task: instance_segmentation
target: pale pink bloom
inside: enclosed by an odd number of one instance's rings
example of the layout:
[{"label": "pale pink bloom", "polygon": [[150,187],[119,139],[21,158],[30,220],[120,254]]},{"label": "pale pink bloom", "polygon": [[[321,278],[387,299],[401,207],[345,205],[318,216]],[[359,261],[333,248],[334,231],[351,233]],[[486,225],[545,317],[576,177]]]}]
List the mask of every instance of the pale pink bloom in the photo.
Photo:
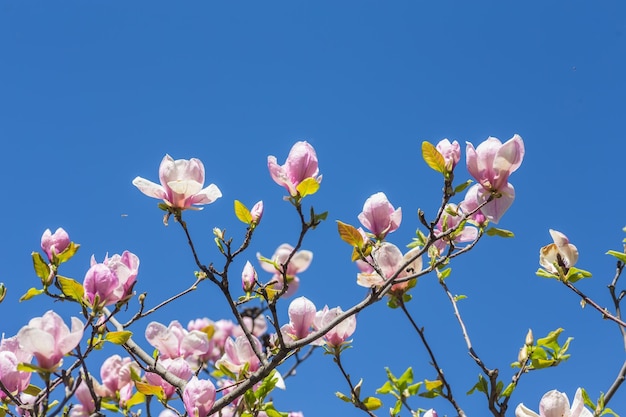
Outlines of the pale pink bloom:
[{"label": "pale pink bloom", "polygon": [[252,222],[256,224],[259,224],[263,215],[264,209],[263,201],[258,201],[253,207],[250,212],[252,218]]},{"label": "pale pink bloom", "polygon": [[119,281],[116,275],[104,264],[95,264],[90,267],[85,276],[83,283],[85,299],[94,307],[94,309],[109,305],[119,301],[119,297],[114,293],[119,285]]},{"label": "pale pink bloom", "polygon": [[585,408],[581,389],[577,388],[571,409],[567,395],[556,390],[550,391],[543,396],[539,405],[539,415],[527,408],[521,403],[516,407],[515,414],[516,417],[592,417],[594,414]]},{"label": "pale pink bloom", "polygon": [[70,318],[72,326],[71,330],[56,313],[50,310],[41,317],[34,318],[30,320],[28,325],[23,327],[18,333],[17,338],[23,349],[32,354],[37,358],[38,364],[41,368],[52,370],[61,364],[63,357],[77,346],[82,338],[83,334],[83,325],[79,319],[75,317]]},{"label": "pale pink bloom", "polygon": [[300,297],[293,300],[290,304],[288,311],[290,322],[281,327],[281,331],[283,335],[287,335],[294,340],[302,339],[310,334],[316,317],[316,307],[311,301],[304,297]]},{"label": "pale pink bloom", "polygon": [[[32,359],[32,355],[24,350],[20,345],[16,336],[6,339],[3,338],[0,344],[0,380],[10,393],[16,395],[24,390],[28,387],[31,377],[31,372],[26,372],[18,371],[17,367],[19,363],[29,363]],[[5,400],[6,394],[0,390],[0,400]]]},{"label": "pale pink bloom", "polygon": [[201,380],[194,376],[187,384],[183,393],[183,402],[186,410],[190,417],[207,417],[215,401],[216,391],[214,384],[209,380]]},{"label": "pale pink bloom", "polygon": [[[382,276],[374,270],[371,272],[362,272],[357,275],[357,284],[366,287],[379,287],[396,274],[404,264],[414,257],[421,250],[416,247],[403,256],[401,251],[394,245],[388,242],[384,242],[373,249],[371,257],[369,258],[382,274]],[[408,277],[422,271],[422,261],[421,256],[412,262],[397,275],[396,279]],[[393,284],[392,289],[403,287],[407,283]]]},{"label": "pale pink bloom", "polygon": [[[187,380],[194,374],[189,364],[182,358],[175,358],[173,359],[169,358],[167,359],[160,360],[161,365],[169,372],[182,379]],[[167,382],[159,375],[155,373],[147,372],[146,371],[145,378],[149,384],[156,386],[160,386],[163,388],[165,395],[168,399],[174,395],[176,388]]]},{"label": "pale pink bloom", "polygon": [[161,199],[169,206],[181,209],[188,209],[195,205],[199,205],[210,204],[222,196],[221,192],[217,186],[211,183],[207,188],[203,188],[205,179],[205,169],[203,163],[199,160],[195,158],[188,160],[183,159],[175,160],[170,155],[165,155],[160,165],[159,170],[160,185],[140,177],[136,177],[132,182],[140,191],[149,196],[154,198]]},{"label": "pale pink bloom", "polygon": [[461,156],[459,143],[456,141],[450,142],[447,138],[440,141],[435,147],[444,158],[446,169],[448,171],[452,171],[459,161]]},{"label": "pale pink bloom", "polygon": [[43,234],[41,238],[41,247],[48,257],[49,260],[52,261],[53,255],[57,255],[65,250],[70,244],[70,240],[69,236],[66,231],[62,228],[58,228],[53,235],[50,229],[46,229]]},{"label": "pale pink bloom", "polygon": [[187,328],[190,331],[196,330],[204,332],[209,328],[212,328],[213,335],[209,340],[209,348],[206,354],[200,356],[199,358],[204,362],[217,360],[224,354],[224,346],[227,339],[235,333],[237,327],[231,320],[221,320],[214,322],[206,318],[189,321]]},{"label": "pale pink bloom", "polygon": [[559,274],[558,264],[568,269],[575,265],[578,259],[578,251],[575,245],[571,244],[566,236],[560,232],[550,229],[549,231],[554,243],[545,246],[540,249],[540,265],[549,272],[553,274]]},{"label": "pale pink bloom", "polygon": [[[333,347],[337,347],[344,343],[354,332],[356,328],[356,316],[352,315],[338,324],[325,334],[323,338],[327,345]],[[338,317],[344,313],[340,307],[336,307],[330,310],[326,305],[324,308],[316,313],[315,324],[315,329],[318,330],[325,328],[327,326]]]},{"label": "pale pink bloom", "polygon": [[100,374],[102,381],[99,394],[104,397],[112,398],[116,398],[116,394],[129,384],[132,386],[133,382],[131,377],[132,369],[138,376],[140,372],[139,365],[128,357],[123,358],[116,354],[106,359],[103,363],[100,370]]},{"label": "pale pink bloom", "polygon": [[277,184],[282,186],[288,190],[290,196],[295,197],[298,195],[297,186],[303,181],[308,178],[314,178],[319,184],[323,177],[318,175],[319,171],[316,153],[313,147],[305,141],[299,141],[291,149],[288,157],[284,165],[278,165],[276,156],[268,156],[268,167],[272,178]]},{"label": "pale pink bloom", "polygon": [[480,204],[488,199],[491,193],[497,193],[501,196],[487,204],[481,209],[487,218],[495,223],[497,223],[506,210],[511,206],[515,196],[515,192],[513,186],[507,182],[511,173],[518,169],[522,162],[525,153],[523,139],[517,134],[503,145],[498,138],[490,137],[475,149],[471,143],[467,142],[466,155],[467,168],[470,173],[479,183],[470,188],[476,196],[476,201]]},{"label": "pale pink bloom", "polygon": [[177,357],[187,358],[191,356],[195,357],[203,355],[207,353],[209,349],[209,343],[207,334],[196,330],[188,331],[182,327],[178,321],[172,321],[167,328],[162,323],[152,322],[147,326],[145,333],[146,340],[154,347],[158,349],[161,358],[179,358]]},{"label": "pale pink bloom", "polygon": [[[223,366],[235,374],[237,374],[243,369],[246,364],[249,364],[248,372],[254,372],[259,369],[260,362],[248,340],[245,336],[239,336],[234,340],[231,338],[226,339],[224,355],[216,362],[216,367]],[[253,336],[253,340],[258,350],[262,352],[262,346],[258,339]]]},{"label": "pale pink bloom", "polygon": [[[297,274],[306,270],[312,262],[313,252],[306,250],[302,250],[295,253],[287,265],[286,272],[289,288],[285,295],[290,296],[296,291],[299,285],[299,278]],[[276,250],[271,259],[280,268],[283,266],[295,248],[288,244],[282,244]],[[275,267],[269,263],[260,261],[261,269],[274,274],[271,280],[276,282],[273,288],[280,290],[284,287],[282,271],[277,271]],[[257,252],[257,256],[260,260],[261,255]]]},{"label": "pale pink bloom", "polygon": [[248,260],[243,268],[242,275],[242,286],[243,290],[247,293],[251,292],[256,284],[257,279],[257,275],[256,271],[252,265]]},{"label": "pale pink bloom", "polygon": [[358,216],[359,221],[376,236],[379,240],[383,240],[387,234],[397,230],[400,225],[402,218],[401,208],[395,209],[388,200],[386,196],[382,191],[369,197],[364,204],[363,210]]},{"label": "pale pink bloom", "polygon": [[[117,277],[119,281],[119,286],[116,290],[117,296],[121,299],[129,295],[136,280],[138,274],[138,270],[140,262],[138,257],[134,254],[128,251],[124,251],[122,255],[116,254],[110,257],[106,256],[103,262]],[[95,260],[92,256],[92,266],[95,262]]]},{"label": "pale pink bloom", "polygon": [[[435,236],[439,236],[449,230],[456,228],[460,223],[464,215],[463,208],[454,204],[450,203],[447,204],[443,213],[435,227]],[[441,252],[451,241],[458,243],[472,242],[478,237],[478,231],[475,227],[465,226],[463,229],[453,234],[451,239],[450,234],[436,241],[434,245]]]},{"label": "pale pink bloom", "polygon": [[93,398],[85,381],[81,381],[74,394],[81,404],[72,406],[70,413],[70,417],[87,417],[91,415],[95,410],[95,403]]},{"label": "pale pink bloom", "polygon": [[421,416],[424,417],[438,417],[437,412],[433,409],[429,409]]},{"label": "pale pink bloom", "polygon": [[167,409],[163,409],[159,414],[158,417],[179,417],[179,415],[171,410]]}]

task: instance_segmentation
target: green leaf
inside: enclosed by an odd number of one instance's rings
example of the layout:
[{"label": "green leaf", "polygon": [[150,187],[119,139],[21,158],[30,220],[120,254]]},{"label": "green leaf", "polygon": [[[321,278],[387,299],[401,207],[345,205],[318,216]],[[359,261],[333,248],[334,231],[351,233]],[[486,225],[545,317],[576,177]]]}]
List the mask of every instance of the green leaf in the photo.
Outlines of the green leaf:
[{"label": "green leaf", "polygon": [[161,386],[157,386],[151,385],[147,383],[136,381],[135,386],[139,392],[145,395],[152,395],[157,397],[161,401],[166,400],[164,391]]},{"label": "green leaf", "polygon": [[20,302],[28,300],[34,297],[43,293],[44,293],[44,290],[42,289],[30,288],[19,300]]},{"label": "green leaf", "polygon": [[444,158],[434,145],[426,141],[422,142],[422,155],[424,160],[429,167],[434,170],[438,172],[442,173],[446,172],[445,166],[445,162]]},{"label": "green leaf", "polygon": [[471,180],[467,180],[467,181],[459,185],[454,188],[454,193],[456,194],[461,192],[465,190],[468,186],[472,184],[474,182]]},{"label": "green leaf", "polygon": [[483,376],[479,374],[478,378],[478,382],[467,392],[467,395],[473,394],[476,391],[478,391],[488,395],[488,386],[487,382],[483,377]]},{"label": "green leaf", "polygon": [[[109,411],[118,412],[119,410],[119,406],[115,403],[113,403],[103,399],[101,402],[101,407]],[[133,405],[137,405],[134,403],[131,405],[127,405],[137,396],[141,396],[142,400],[141,402],[145,401],[145,397],[142,393],[136,392],[131,398],[130,400],[126,402],[126,406],[129,408]]]},{"label": "green leaf", "polygon": [[48,373],[51,371],[29,363],[18,363],[17,368],[18,371],[31,373],[34,372]]},{"label": "green leaf", "polygon": [[234,200],[234,210],[237,218],[242,222],[246,224],[250,224],[252,221],[252,217],[250,212],[248,208],[242,203],[238,200]]},{"label": "green leaf", "polygon": [[398,400],[395,405],[393,409],[390,412],[391,415],[394,416],[398,415],[400,413],[402,405],[402,401]]},{"label": "green leaf", "polygon": [[68,246],[64,251],[60,253],[55,255],[55,258],[58,263],[63,263],[67,261],[73,257],[76,253],[80,247],[80,245],[73,242],[71,242]]},{"label": "green leaf", "polygon": [[112,332],[108,332],[105,337],[105,340],[112,343],[119,345],[121,345],[127,342],[132,335],[132,332],[128,331],[114,331]]},{"label": "green leaf", "polygon": [[619,260],[624,263],[626,263],[626,253],[614,251],[615,250],[609,250],[606,254],[613,256]]},{"label": "green leaf", "polygon": [[488,236],[497,236],[505,238],[510,238],[514,237],[514,233],[510,231],[493,227],[491,227],[485,231]]},{"label": "green leaf", "polygon": [[366,408],[366,409],[370,411],[375,410],[381,407],[383,402],[379,399],[375,397],[367,397],[362,401]]},{"label": "green leaf", "polygon": [[442,385],[443,384],[441,380],[432,380],[434,381],[425,380],[424,382],[425,388],[426,390],[431,391],[440,389]]},{"label": "green leaf", "polygon": [[282,417],[288,415],[285,413],[281,413],[276,410],[273,408],[267,408],[264,410],[268,417]]},{"label": "green leaf", "polygon": [[48,281],[50,274],[50,268],[48,264],[44,260],[42,256],[37,252],[32,252],[31,257],[32,255],[33,265],[36,274],[44,283]]},{"label": "green leaf", "polygon": [[315,194],[318,190],[320,186],[316,179],[312,177],[309,177],[302,181],[296,188],[301,198],[306,196]]},{"label": "green leaf", "polygon": [[82,285],[76,281],[67,277],[57,276],[58,281],[61,287],[62,292],[67,296],[76,301],[82,304],[84,295],[84,289]]},{"label": "green leaf", "polygon": [[416,395],[419,391],[420,387],[422,386],[423,382],[421,382],[421,381],[409,386],[407,389],[409,393],[411,396]]},{"label": "green leaf", "polygon": [[537,340],[537,346],[545,346],[551,349],[556,351],[559,347],[557,340],[559,336],[563,331],[563,328],[559,328],[553,331],[552,331],[545,337]]},{"label": "green leaf", "polygon": [[388,381],[386,381],[382,387],[378,388],[375,392],[378,394],[386,394],[390,393],[393,389],[393,388],[390,382]]},{"label": "green leaf", "polygon": [[455,301],[457,301],[462,300],[467,298],[467,296],[465,295],[456,295],[453,297]]},{"label": "green leaf", "polygon": [[42,389],[34,385],[30,384],[28,386],[23,392],[29,395],[36,396],[42,391]]},{"label": "green leaf", "polygon": [[614,412],[611,408],[604,408],[600,415],[601,416],[607,414],[611,414],[616,417],[619,417],[619,415]]},{"label": "green leaf", "polygon": [[536,273],[537,276],[545,278],[555,279],[559,279],[559,277],[558,276],[547,271],[541,268],[539,268]]},{"label": "green leaf", "polygon": [[342,222],[337,220],[338,233],[343,241],[354,247],[360,248],[364,245],[363,237],[359,231],[353,226]]},{"label": "green leaf", "polygon": [[566,276],[564,280],[574,283],[584,278],[588,278],[592,276],[590,272],[573,267],[570,267]]},{"label": "green leaf", "polygon": [[502,391],[501,397],[510,397],[515,388],[515,384],[511,383],[509,383],[509,384],[503,392]]}]

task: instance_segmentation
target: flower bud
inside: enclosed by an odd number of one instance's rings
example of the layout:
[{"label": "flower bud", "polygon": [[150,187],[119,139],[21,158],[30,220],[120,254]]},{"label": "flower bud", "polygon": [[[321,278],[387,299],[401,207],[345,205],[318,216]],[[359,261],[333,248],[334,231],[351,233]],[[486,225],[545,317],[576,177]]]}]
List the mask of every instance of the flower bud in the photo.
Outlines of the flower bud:
[{"label": "flower bud", "polygon": [[529,329],[525,339],[525,345],[528,346],[532,346],[534,342],[533,333],[532,334],[532,329]]},{"label": "flower bud", "polygon": [[66,231],[62,228],[58,228],[53,235],[50,229],[46,229],[42,236],[41,241],[41,247],[48,257],[49,260],[52,261],[53,255],[56,255],[64,251],[70,244],[70,240],[69,236]]},{"label": "flower bud", "polygon": [[455,141],[451,142],[447,139],[442,139],[436,146],[437,151],[443,156],[445,162],[445,166],[447,171],[452,171],[459,161],[461,154],[459,142]]},{"label": "flower bud", "polygon": [[526,345],[524,345],[520,350],[518,354],[518,361],[521,365],[522,364],[527,360],[528,356],[528,346]]},{"label": "flower bud", "polygon": [[0,303],[3,301],[6,295],[7,289],[4,283],[0,283]]},{"label": "flower bud", "polygon": [[251,211],[252,220],[252,224],[253,223],[258,225],[260,222],[263,214],[264,208],[263,201],[258,201],[253,207]]},{"label": "flower bud", "polygon": [[257,274],[254,268],[251,263],[247,261],[242,273],[242,288],[246,293],[250,293],[253,289],[256,283],[257,279]]},{"label": "flower bud", "polygon": [[216,227],[213,230],[213,234],[219,239],[224,239],[224,231]]}]

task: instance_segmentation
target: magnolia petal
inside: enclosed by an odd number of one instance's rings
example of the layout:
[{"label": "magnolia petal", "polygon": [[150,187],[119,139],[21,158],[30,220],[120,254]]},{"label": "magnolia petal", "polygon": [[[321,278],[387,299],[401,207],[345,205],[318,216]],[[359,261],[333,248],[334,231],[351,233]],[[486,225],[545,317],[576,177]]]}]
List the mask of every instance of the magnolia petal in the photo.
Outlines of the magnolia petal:
[{"label": "magnolia petal", "polygon": [[515,417],[540,417],[540,416],[531,410],[527,408],[522,404],[520,403],[516,408],[515,413]]},{"label": "magnolia petal", "polygon": [[[500,191],[502,193],[501,197],[494,199],[481,208],[482,213],[491,221],[497,224],[504,214],[513,203],[515,196],[515,191],[512,185],[507,183]],[[481,188],[479,191],[479,199],[484,201],[488,198],[485,190]]]},{"label": "magnolia petal", "polygon": [[357,273],[357,284],[364,287],[369,288],[374,287],[378,287],[384,284],[385,280],[376,273]]},{"label": "magnolia petal", "polygon": [[209,186],[203,189],[188,199],[189,205],[198,204],[211,204],[222,196],[220,189],[214,184],[210,184]]},{"label": "magnolia petal", "polygon": [[306,250],[301,250],[294,255],[290,261],[289,270],[293,269],[294,274],[298,273],[303,272],[309,267],[312,261],[313,257],[313,252]]},{"label": "magnolia petal", "polygon": [[587,409],[584,405],[584,401],[582,397],[582,393],[581,388],[578,388],[575,395],[571,408],[571,412],[570,417],[593,417],[593,413]]},{"label": "magnolia petal", "polygon": [[167,194],[162,186],[153,182],[138,176],[132,182],[141,192],[150,197],[166,200]]}]

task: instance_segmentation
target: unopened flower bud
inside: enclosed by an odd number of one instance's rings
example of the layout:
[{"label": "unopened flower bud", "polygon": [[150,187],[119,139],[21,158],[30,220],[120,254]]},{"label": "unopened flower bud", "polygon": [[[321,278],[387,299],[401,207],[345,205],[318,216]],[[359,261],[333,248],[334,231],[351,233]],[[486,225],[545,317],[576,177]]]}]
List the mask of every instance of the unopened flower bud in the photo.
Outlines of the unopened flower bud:
[{"label": "unopened flower bud", "polygon": [[532,334],[532,329],[529,329],[525,339],[525,345],[528,346],[532,346],[534,342],[533,333]]},{"label": "unopened flower bud", "polygon": [[527,345],[524,345],[520,350],[518,354],[518,361],[520,364],[524,364],[528,357],[528,349]]},{"label": "unopened flower bud", "polygon": [[46,229],[42,236],[41,241],[41,247],[48,257],[49,260],[52,261],[54,255],[57,255],[65,250],[70,244],[70,240],[69,236],[66,231],[62,228],[58,228],[53,235],[50,229]]},{"label": "unopened flower bud", "polygon": [[242,276],[242,287],[245,292],[248,293],[252,291],[256,283],[257,279],[257,274],[254,268],[251,263],[247,261],[243,269]]},{"label": "unopened flower bud", "polygon": [[252,221],[253,223],[258,225],[260,222],[263,214],[264,208],[263,201],[258,201],[253,207],[251,211]]},{"label": "unopened flower bud", "polygon": [[0,303],[3,301],[6,295],[7,289],[4,283],[0,283]]},{"label": "unopened flower bud", "polygon": [[216,228],[213,229],[213,234],[219,239],[224,239],[224,231],[216,227]]}]

